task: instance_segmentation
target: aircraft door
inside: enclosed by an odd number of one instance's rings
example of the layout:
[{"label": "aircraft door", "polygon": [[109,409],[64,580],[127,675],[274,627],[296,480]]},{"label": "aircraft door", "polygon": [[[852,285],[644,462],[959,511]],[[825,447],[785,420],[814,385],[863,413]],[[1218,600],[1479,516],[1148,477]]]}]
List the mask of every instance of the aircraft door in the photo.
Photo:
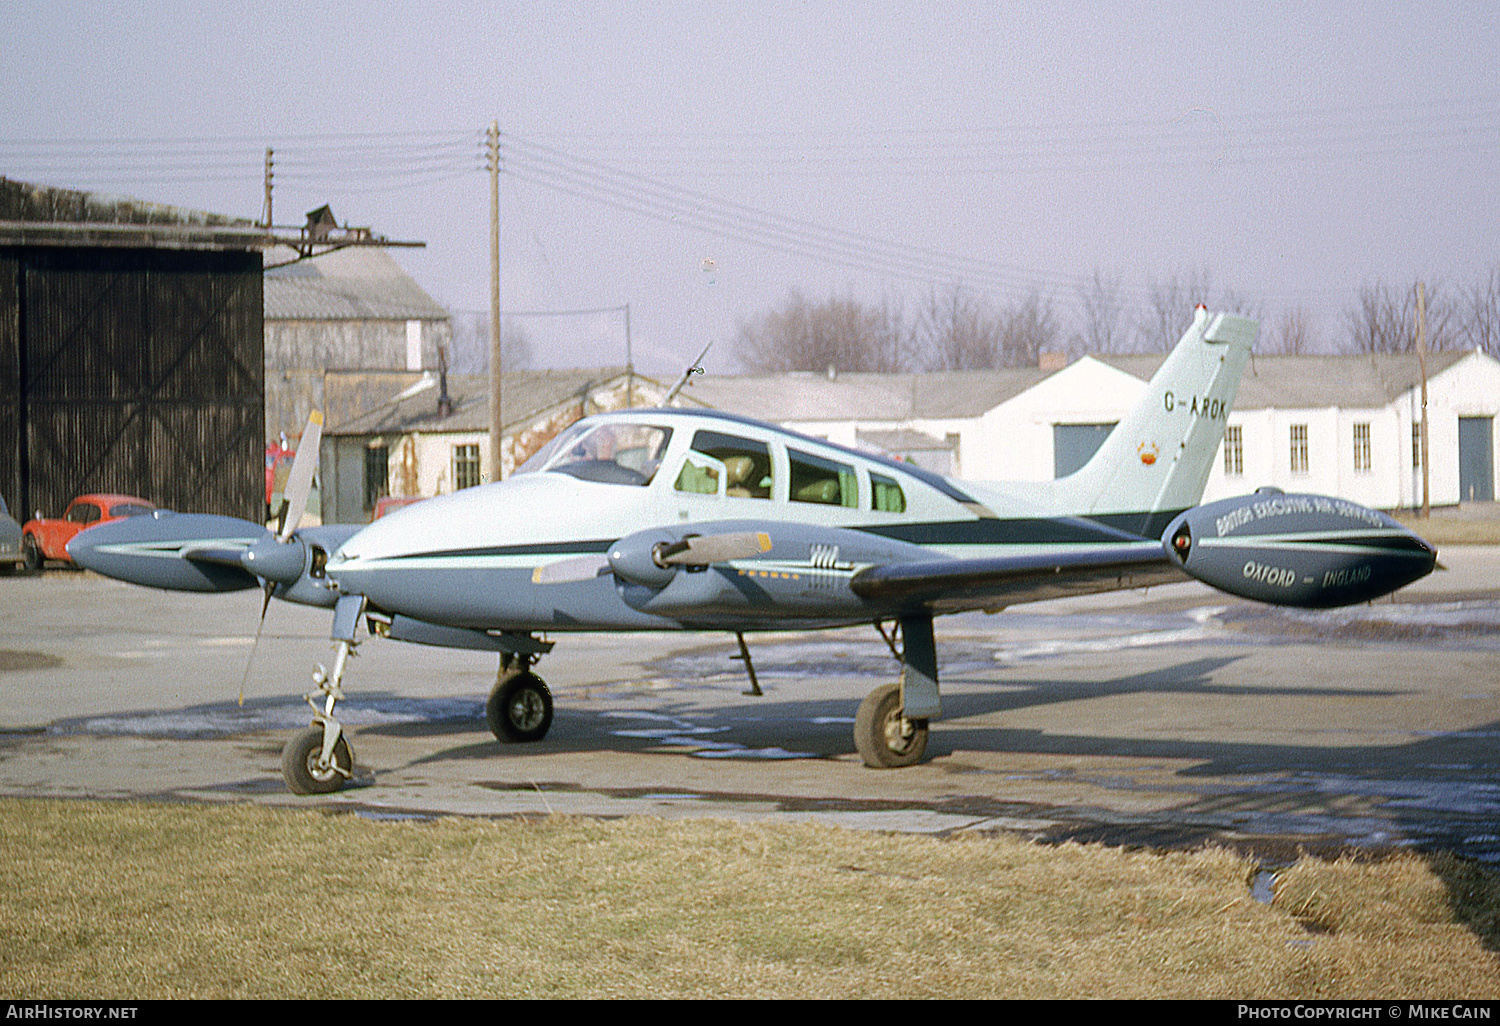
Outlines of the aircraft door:
[{"label": "aircraft door", "polygon": [[[769,447],[765,442],[709,430],[698,430],[675,478],[673,487],[689,519],[704,516],[764,516],[756,500],[769,500],[773,494],[775,471]],[[713,504],[705,509],[705,502]]]}]

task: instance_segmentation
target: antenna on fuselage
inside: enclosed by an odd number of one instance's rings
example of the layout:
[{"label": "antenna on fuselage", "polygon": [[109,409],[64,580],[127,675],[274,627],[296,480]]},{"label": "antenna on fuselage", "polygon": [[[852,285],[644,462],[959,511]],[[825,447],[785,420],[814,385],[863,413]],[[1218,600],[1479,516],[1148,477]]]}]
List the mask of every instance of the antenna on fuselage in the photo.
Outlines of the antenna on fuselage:
[{"label": "antenna on fuselage", "polygon": [[696,358],[686,369],[674,385],[662,400],[659,406],[664,407],[669,405],[672,400],[685,385],[693,374],[700,374],[705,373],[701,363],[712,344],[710,341]]}]

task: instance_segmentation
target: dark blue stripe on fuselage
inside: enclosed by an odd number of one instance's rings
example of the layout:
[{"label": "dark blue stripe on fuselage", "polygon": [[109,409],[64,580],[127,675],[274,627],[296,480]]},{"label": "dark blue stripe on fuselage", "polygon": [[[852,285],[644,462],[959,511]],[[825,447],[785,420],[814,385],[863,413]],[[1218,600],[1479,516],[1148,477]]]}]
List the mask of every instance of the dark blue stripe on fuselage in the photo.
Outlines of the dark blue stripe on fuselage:
[{"label": "dark blue stripe on fuselage", "polygon": [[399,559],[528,555],[583,555],[593,553],[607,552],[617,539],[541,543],[414,552],[382,558]]},{"label": "dark blue stripe on fuselage", "polygon": [[[1181,510],[1153,513],[1121,513],[1087,517],[994,519],[990,518],[853,526],[848,529],[921,546],[956,545],[1024,545],[1114,543],[1157,539]],[[578,555],[607,552],[617,539],[597,539],[564,542],[540,543],[415,552],[388,558],[399,559],[533,555]]]},{"label": "dark blue stripe on fuselage", "polygon": [[1114,543],[1156,540],[1181,510],[1157,513],[1125,513],[1088,517],[1046,518],[980,519],[940,522],[884,524],[855,528],[864,532],[923,546],[948,545],[1024,545]]}]

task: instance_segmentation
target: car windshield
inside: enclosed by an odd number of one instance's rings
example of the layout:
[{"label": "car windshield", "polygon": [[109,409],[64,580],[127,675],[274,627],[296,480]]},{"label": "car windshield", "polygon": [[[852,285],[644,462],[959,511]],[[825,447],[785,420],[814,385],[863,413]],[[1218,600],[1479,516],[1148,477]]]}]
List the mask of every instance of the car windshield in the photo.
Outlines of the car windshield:
[{"label": "car windshield", "polygon": [[[580,479],[601,483],[646,486],[653,479],[671,436],[671,429],[652,425],[629,423],[607,423],[596,425],[578,425],[582,430],[568,432],[559,438],[541,469],[569,474]],[[540,453],[522,468],[527,471],[544,454]]]},{"label": "car windshield", "polygon": [[111,517],[125,517],[141,515],[152,512],[152,507],[135,503],[122,503],[111,506],[109,512]]}]

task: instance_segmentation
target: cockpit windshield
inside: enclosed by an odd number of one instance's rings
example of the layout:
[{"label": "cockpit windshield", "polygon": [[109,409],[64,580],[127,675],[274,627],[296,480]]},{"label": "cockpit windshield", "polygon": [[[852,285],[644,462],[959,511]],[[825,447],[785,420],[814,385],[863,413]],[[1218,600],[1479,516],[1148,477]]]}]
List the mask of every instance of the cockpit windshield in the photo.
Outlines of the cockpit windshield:
[{"label": "cockpit windshield", "polygon": [[622,423],[589,424],[580,422],[562,433],[525,463],[516,473],[528,473],[545,470],[566,473],[581,479],[602,483],[644,486],[651,482],[659,466],[672,433],[671,429],[648,424]]}]

